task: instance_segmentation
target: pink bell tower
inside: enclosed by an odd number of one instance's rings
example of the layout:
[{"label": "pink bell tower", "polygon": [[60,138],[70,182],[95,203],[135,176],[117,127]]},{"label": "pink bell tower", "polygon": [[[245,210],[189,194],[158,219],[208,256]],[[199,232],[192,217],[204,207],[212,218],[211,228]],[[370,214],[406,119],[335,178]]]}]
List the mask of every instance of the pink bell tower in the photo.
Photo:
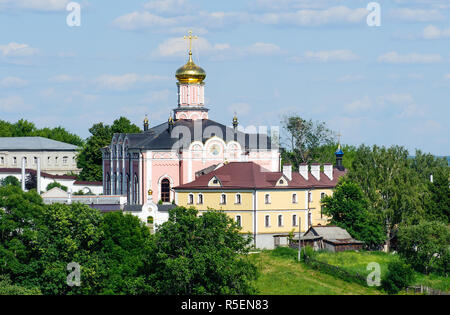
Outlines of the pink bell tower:
[{"label": "pink bell tower", "polygon": [[208,119],[208,109],[204,107],[204,91],[205,83],[203,82],[206,77],[206,72],[200,67],[195,64],[192,57],[192,40],[197,38],[197,36],[192,36],[192,31],[189,31],[189,36],[184,37],[185,39],[189,39],[189,60],[185,65],[178,69],[175,76],[178,80],[177,84],[178,90],[178,107],[174,111],[174,116],[175,120],[184,119],[189,119],[193,120],[202,119]]}]

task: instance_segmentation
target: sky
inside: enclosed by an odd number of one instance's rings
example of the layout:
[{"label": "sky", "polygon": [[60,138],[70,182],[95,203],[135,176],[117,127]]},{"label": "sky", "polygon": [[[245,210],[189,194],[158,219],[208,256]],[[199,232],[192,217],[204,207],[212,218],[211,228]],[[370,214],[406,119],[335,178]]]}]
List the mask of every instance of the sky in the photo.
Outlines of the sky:
[{"label": "sky", "polygon": [[194,61],[207,71],[205,94],[210,119],[230,125],[235,111],[242,126],[279,126],[284,115],[297,114],[306,119],[325,122],[329,128],[342,134],[342,142],[353,145],[404,145],[413,155],[415,148],[437,155],[450,155],[450,0],[379,0],[380,26],[368,26],[368,0],[238,0],[218,1],[196,0],[80,0],[80,26],[68,26],[67,0],[0,0],[0,119],[14,122],[22,118],[32,121],[39,127],[62,126],[84,138],[89,136],[89,128],[100,121],[109,124],[122,115],[140,126],[147,113],[151,126],[166,122],[177,101],[175,71],[187,61],[187,42],[183,38],[191,28],[199,38],[193,44]]}]

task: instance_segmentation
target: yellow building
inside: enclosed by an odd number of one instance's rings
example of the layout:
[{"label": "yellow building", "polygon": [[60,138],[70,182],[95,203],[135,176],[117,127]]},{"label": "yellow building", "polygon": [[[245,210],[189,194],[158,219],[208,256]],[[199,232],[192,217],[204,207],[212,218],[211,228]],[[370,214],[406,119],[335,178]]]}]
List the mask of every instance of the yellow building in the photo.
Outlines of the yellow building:
[{"label": "yellow building", "polygon": [[282,172],[271,172],[267,171],[254,162],[232,162],[219,167],[189,183],[174,188],[176,204],[180,206],[194,207],[201,212],[211,209],[222,210],[242,227],[242,233],[249,233],[253,236],[255,248],[274,248],[274,235],[287,235],[292,232],[296,235],[307,231],[311,225],[326,225],[329,219],[322,214],[321,199],[326,195],[331,195],[339,177],[345,174],[345,170],[333,168],[332,164],[324,164],[324,172],[320,172],[320,164],[312,164],[310,170],[307,164],[300,165],[300,172],[292,172],[291,165],[285,165]]}]

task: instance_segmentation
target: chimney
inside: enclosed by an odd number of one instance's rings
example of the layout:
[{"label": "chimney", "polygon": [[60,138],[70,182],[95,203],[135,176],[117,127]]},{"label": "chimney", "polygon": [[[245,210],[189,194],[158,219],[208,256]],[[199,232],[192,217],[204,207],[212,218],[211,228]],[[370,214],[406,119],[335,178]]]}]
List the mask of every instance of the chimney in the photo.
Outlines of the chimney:
[{"label": "chimney", "polygon": [[320,180],[320,164],[316,163],[312,163],[314,164],[311,164],[311,173],[319,182]]},{"label": "chimney", "polygon": [[22,177],[21,175],[22,179],[21,186],[22,186],[22,190],[25,191],[25,157],[22,157]]},{"label": "chimney", "polygon": [[292,165],[290,164],[284,164],[283,167],[283,175],[287,177],[290,182],[292,179]]},{"label": "chimney", "polygon": [[324,166],[324,172],[327,177],[331,180],[333,180],[333,165],[330,163],[325,163]]},{"label": "chimney", "polygon": [[40,196],[41,188],[41,172],[40,157],[37,157],[37,192]]},{"label": "chimney", "polygon": [[306,180],[308,180],[308,165],[307,163],[303,163],[299,165],[299,171],[301,176]]}]

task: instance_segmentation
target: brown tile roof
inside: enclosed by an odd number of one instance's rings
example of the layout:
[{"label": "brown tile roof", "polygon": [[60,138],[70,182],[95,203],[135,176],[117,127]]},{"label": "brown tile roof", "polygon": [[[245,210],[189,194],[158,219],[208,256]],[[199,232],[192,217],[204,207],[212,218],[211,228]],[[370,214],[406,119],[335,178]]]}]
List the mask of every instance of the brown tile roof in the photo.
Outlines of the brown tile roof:
[{"label": "brown tile roof", "polygon": [[[264,170],[257,164],[253,162],[231,162],[207,174],[201,176],[192,182],[173,188],[177,190],[204,189],[216,190],[231,189],[289,189],[296,188],[300,189],[315,188],[330,188],[335,187],[340,176],[342,176],[347,172],[333,169],[333,180],[331,180],[321,171],[319,182],[310,172],[307,181],[297,172],[292,172],[292,180],[284,179],[288,182],[288,186],[275,186],[278,180],[283,176],[283,172],[269,172]],[[220,187],[211,187],[207,185],[214,176],[218,178],[223,186]]]}]

